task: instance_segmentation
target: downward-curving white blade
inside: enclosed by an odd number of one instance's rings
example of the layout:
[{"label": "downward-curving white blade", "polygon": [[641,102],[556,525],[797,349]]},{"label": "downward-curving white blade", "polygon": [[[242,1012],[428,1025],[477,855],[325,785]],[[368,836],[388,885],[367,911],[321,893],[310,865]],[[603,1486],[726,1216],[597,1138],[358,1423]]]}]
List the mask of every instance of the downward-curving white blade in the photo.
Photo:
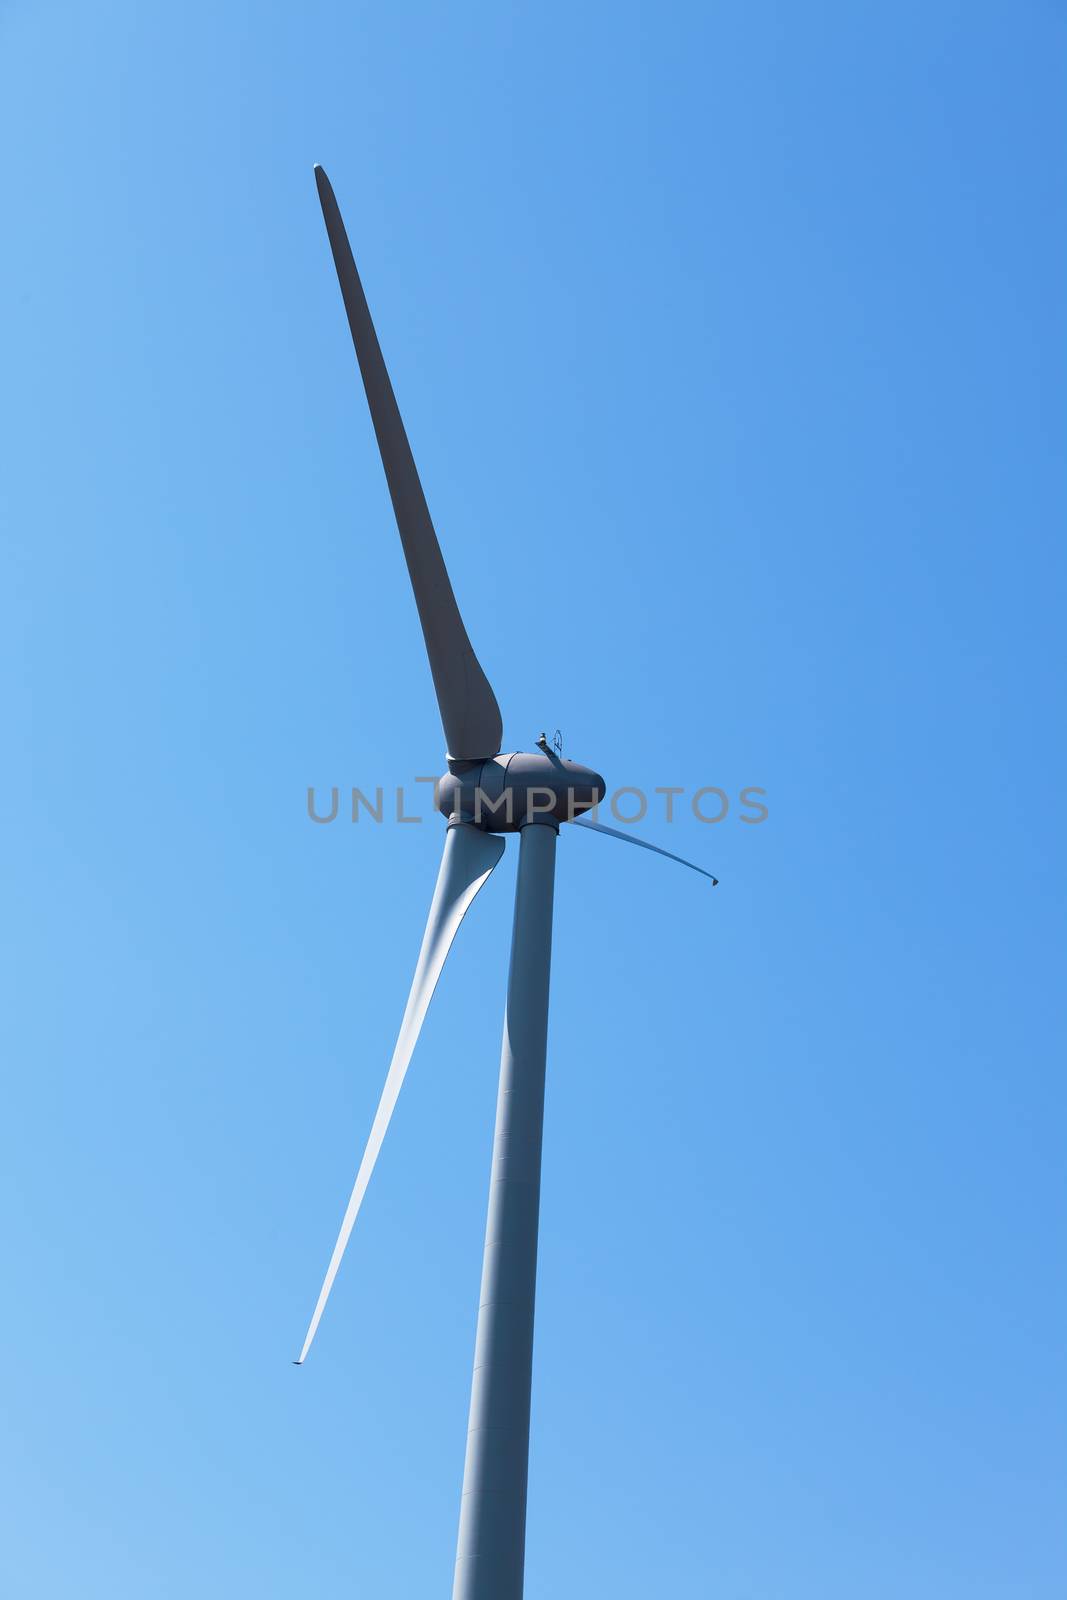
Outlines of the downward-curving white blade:
[{"label": "downward-curving white blade", "polygon": [[710,879],[714,887],[719,881],[713,874],[680,856],[633,835],[584,818],[575,819],[574,826],[585,831],[594,831],[629,843],[659,854],[686,866]]},{"label": "downward-curving white blade", "polygon": [[461,823],[448,828],[442,862],[407,1005],[374,1122],[297,1365],[304,1362],[316,1332],[380,1150],[432,996],[450,948],[465,913],[504,853],[504,838]]}]

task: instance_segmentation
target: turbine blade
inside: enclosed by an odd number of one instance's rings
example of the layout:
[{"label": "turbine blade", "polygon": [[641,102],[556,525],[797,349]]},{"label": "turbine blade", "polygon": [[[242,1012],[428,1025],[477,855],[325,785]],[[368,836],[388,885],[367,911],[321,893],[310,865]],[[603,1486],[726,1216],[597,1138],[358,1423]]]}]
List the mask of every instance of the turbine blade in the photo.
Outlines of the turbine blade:
[{"label": "turbine blade", "polygon": [[688,867],[710,879],[714,887],[719,881],[716,877],[705,869],[671,852],[633,835],[584,818],[575,819],[574,826],[583,831],[594,831],[643,848],[666,857]]},{"label": "turbine blade", "polygon": [[482,759],[500,752],[502,741],[502,720],[496,698],[471,646],[454,595],[334,193],[323,168],[315,166],[316,183],[339,282],[418,610],[449,753],[453,759]]},{"label": "turbine blade", "polygon": [[312,1343],[385,1136],[430,1001],[455,936],[469,906],[498,863],[504,850],[504,839],[465,823],[448,828],[442,861],[411,989],[381,1098],[334,1249],[297,1364],[302,1364]]}]

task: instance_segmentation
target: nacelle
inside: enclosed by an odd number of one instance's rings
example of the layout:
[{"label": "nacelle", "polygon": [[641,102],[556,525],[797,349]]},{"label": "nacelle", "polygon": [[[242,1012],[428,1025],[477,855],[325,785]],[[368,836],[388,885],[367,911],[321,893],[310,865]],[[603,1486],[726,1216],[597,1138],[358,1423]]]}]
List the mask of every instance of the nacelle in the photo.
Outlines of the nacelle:
[{"label": "nacelle", "polygon": [[485,761],[467,764],[453,763],[459,770],[448,772],[438,785],[438,808],[448,819],[462,819],[493,833],[518,831],[529,823],[571,821],[603,800],[607,788],[601,775],[580,764],[543,753],[520,752],[497,755]]}]

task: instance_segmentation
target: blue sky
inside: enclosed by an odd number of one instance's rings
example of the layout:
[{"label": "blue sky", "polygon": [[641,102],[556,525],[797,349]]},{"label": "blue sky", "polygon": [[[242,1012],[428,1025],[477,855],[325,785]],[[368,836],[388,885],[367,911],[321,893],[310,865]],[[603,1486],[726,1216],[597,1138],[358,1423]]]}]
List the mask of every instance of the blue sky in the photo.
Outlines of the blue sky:
[{"label": "blue sky", "polygon": [[1063,7],[1052,2],[741,5],[133,5],[7,5],[0,14],[0,128],[4,153],[3,648],[6,695],[3,1203],[6,1220],[0,1588],[19,1599],[447,1594],[458,1511],[515,851],[476,902],[442,981],[338,1285],[307,1368],[292,1367],[373,1112],[408,987],[442,842],[437,824],[314,828],[304,815],[306,786],[398,784],[442,766],[433,693],[313,188],[314,160],[335,182],[469,631],[501,699],[509,747],[561,726],[568,751],[617,783],[766,788],[764,825],[647,819],[646,836],[719,872],[721,887],[612,841],[564,837],[559,845],[528,1550],[530,1596],[685,1594],[735,1600],[1059,1600],[1066,1584],[1061,893],[1064,342]]}]

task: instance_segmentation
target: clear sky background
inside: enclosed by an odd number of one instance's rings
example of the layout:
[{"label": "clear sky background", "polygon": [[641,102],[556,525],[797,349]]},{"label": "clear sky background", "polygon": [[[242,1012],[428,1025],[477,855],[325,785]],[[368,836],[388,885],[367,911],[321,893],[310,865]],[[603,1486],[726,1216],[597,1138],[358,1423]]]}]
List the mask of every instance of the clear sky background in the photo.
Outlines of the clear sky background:
[{"label": "clear sky background", "polygon": [[20,1600],[447,1595],[454,1556],[516,850],[471,912],[437,995],[355,1238],[308,1366],[293,1366],[386,1071],[435,877],[442,826],[311,825],[306,787],[398,785],[443,765],[432,687],[311,178],[320,160],[336,185],[470,634],[503,703],[508,748],[561,726],[568,752],[620,784],[767,788],[767,823],[646,820],[644,835],[713,867],[722,887],[605,839],[560,839],[528,1544],[529,1596],[757,1600],[1062,1600],[1067,1584],[1061,908],[1064,344],[1064,6],[1051,0],[784,5],[5,4],[0,15],[3,594],[5,959],[0,1590]]}]

